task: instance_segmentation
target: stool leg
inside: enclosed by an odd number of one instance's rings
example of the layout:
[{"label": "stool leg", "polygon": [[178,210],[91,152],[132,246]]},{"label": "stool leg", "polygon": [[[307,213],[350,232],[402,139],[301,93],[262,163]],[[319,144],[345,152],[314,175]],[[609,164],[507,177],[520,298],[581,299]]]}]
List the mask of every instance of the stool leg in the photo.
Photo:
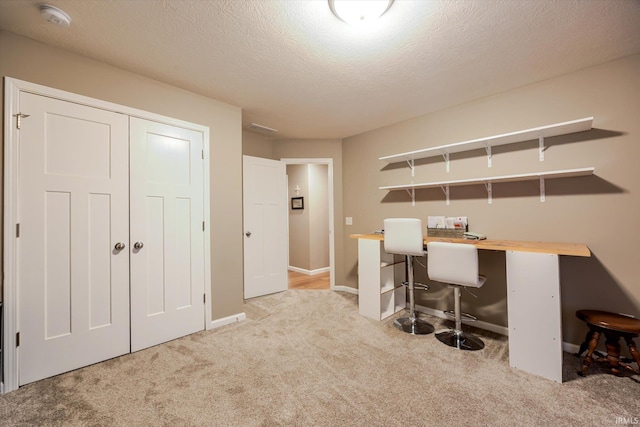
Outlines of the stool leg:
[{"label": "stool leg", "polygon": [[618,334],[610,333],[605,332],[606,340],[605,344],[607,351],[607,360],[609,361],[611,373],[615,375],[620,375],[621,373],[619,368],[620,364],[620,351],[619,336]]},{"label": "stool leg", "polygon": [[456,335],[460,335],[462,333],[461,310],[461,302],[460,287],[456,286],[454,289],[454,303],[455,325],[455,331]]},{"label": "stool leg", "polygon": [[413,258],[410,254],[406,256],[407,268],[407,275],[409,298],[409,318],[400,318],[395,320],[394,325],[396,328],[413,335],[425,335],[434,332],[435,328],[429,323],[417,317],[415,310],[414,279]]},{"label": "stool leg", "polygon": [[633,371],[636,373],[640,374],[640,354],[632,338],[626,335],[625,340],[629,349],[629,352],[636,362],[638,369]]},{"label": "stool leg", "polygon": [[409,318],[411,322],[415,322],[416,318],[415,309],[414,281],[413,261],[413,257],[411,255],[407,255],[406,260],[407,258],[407,269],[409,296],[410,309]]},{"label": "stool leg", "polygon": [[592,355],[596,348],[600,337],[600,332],[590,326],[591,334],[591,340],[589,341],[589,345],[587,354],[583,362],[582,370],[578,373],[582,376],[586,376],[586,373],[590,366],[593,361]]},{"label": "stool leg", "polygon": [[461,309],[461,287],[456,285],[452,285],[454,292],[454,303],[455,325],[455,329],[443,331],[436,334],[436,338],[443,343],[451,347],[454,347],[461,350],[468,350],[472,351],[484,348],[484,344],[482,340],[471,333],[462,331],[462,324],[461,320],[462,316]]}]

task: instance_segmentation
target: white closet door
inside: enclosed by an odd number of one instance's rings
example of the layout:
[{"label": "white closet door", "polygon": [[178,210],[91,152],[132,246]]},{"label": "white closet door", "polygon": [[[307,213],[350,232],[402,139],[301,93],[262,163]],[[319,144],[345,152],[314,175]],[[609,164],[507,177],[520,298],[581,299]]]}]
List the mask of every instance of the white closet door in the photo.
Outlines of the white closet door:
[{"label": "white closet door", "polygon": [[[129,352],[129,264],[128,241],[129,223],[128,190],[128,117],[123,115],[23,92],[19,95],[21,112],[31,116],[22,120],[19,144],[18,211],[20,234],[17,243],[20,342],[19,351],[19,385],[24,384],[124,354]],[[128,247],[122,251],[113,249],[119,241]]]},{"label": "white closet door", "polygon": [[203,133],[131,117],[130,121],[131,143],[130,177],[131,181],[131,244],[138,242],[144,245],[138,249],[133,247],[131,255],[131,349],[136,351],[204,329],[205,325],[204,284],[203,175]]}]

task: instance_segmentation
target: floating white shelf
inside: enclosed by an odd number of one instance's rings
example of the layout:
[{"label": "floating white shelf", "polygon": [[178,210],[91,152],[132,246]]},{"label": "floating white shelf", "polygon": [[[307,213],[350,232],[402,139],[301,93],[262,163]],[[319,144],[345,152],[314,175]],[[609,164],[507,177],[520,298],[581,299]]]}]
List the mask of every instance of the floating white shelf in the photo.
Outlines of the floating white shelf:
[{"label": "floating white shelf", "polygon": [[442,155],[446,162],[447,171],[449,171],[449,154],[483,148],[486,150],[488,159],[488,166],[491,167],[491,147],[538,139],[539,141],[539,157],[541,161],[544,160],[544,138],[590,130],[592,127],[593,117],[588,117],[580,119],[513,132],[471,140],[422,149],[388,156],[380,157],[379,160],[389,163],[394,163],[406,161],[413,170],[413,166],[414,160]]},{"label": "floating white shelf", "polygon": [[529,173],[487,177],[456,180],[450,180],[422,183],[409,184],[386,186],[379,187],[380,190],[394,191],[395,190],[407,190],[411,196],[415,205],[415,189],[441,187],[445,194],[447,201],[449,205],[449,186],[455,186],[485,184],[487,189],[489,198],[488,202],[492,204],[492,191],[491,187],[492,183],[501,182],[509,182],[533,180],[540,179],[540,195],[541,201],[545,201],[544,179],[549,179],[593,175],[595,168],[593,167]]}]

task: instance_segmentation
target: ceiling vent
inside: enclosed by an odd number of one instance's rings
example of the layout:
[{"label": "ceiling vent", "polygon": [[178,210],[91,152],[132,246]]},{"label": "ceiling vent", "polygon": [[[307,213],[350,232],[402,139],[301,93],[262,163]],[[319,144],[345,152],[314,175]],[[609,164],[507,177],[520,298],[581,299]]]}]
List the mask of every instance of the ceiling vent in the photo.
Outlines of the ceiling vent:
[{"label": "ceiling vent", "polygon": [[272,134],[277,132],[277,130],[261,125],[255,123],[251,123],[251,124],[246,126],[245,129],[252,131],[259,132],[265,134]]}]

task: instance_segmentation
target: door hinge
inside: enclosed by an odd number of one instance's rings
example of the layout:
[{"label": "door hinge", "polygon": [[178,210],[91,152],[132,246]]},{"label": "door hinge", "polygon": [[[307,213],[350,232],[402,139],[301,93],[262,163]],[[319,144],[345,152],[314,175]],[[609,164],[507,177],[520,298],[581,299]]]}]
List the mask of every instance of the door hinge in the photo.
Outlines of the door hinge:
[{"label": "door hinge", "polygon": [[20,346],[20,332],[17,332],[16,335],[16,347]]},{"label": "door hinge", "polygon": [[205,221],[203,221],[202,224],[202,231],[205,231]]},{"label": "door hinge", "polygon": [[20,113],[19,113],[15,115],[17,119],[16,121],[16,125],[17,129],[21,129],[21,119],[24,118],[30,117],[31,116],[26,114]]},{"label": "door hinge", "polygon": [[203,294],[203,303],[207,304],[206,303],[206,294]]},{"label": "door hinge", "polygon": [[16,226],[16,238],[19,238],[20,236],[20,223],[17,223]]},{"label": "door hinge", "polygon": [[201,151],[202,155],[202,156],[203,161],[205,157],[204,154],[204,150]]}]

